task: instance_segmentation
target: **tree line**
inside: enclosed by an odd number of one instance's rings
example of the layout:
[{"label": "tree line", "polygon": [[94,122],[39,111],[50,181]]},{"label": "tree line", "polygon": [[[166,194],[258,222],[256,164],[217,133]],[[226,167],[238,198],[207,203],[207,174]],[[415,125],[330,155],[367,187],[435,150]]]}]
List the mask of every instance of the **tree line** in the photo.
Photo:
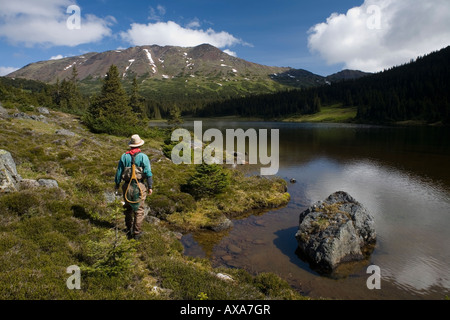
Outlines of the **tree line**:
[{"label": "tree line", "polygon": [[284,118],[291,116],[318,113],[323,106],[338,104],[350,107],[357,107],[356,121],[367,123],[386,123],[409,120],[416,120],[431,123],[440,122],[450,125],[450,46],[437,52],[421,57],[409,63],[355,80],[347,80],[307,89],[294,89],[268,94],[253,95],[245,97],[208,101],[187,100],[177,105],[176,101],[167,102],[154,100],[150,97],[145,98],[141,95],[136,78],[124,88],[117,67],[112,65],[103,81],[100,91],[89,97],[81,94],[77,70],[73,67],[71,77],[58,81],[52,85],[30,80],[0,77],[0,99],[5,107],[17,107],[23,109],[31,105],[45,106],[66,112],[80,115],[93,131],[113,133],[122,132],[127,128],[144,123],[148,119],[168,119],[173,118],[178,121],[179,117],[188,113],[197,117],[231,116],[260,117],[268,120]]},{"label": "tree line", "polygon": [[320,112],[321,106],[339,104],[350,107],[357,107],[357,114],[356,121],[368,123],[386,123],[409,120],[417,120],[432,123],[441,121],[445,124],[450,124],[450,47],[441,50],[422,57],[403,65],[391,68],[378,73],[355,80],[347,80],[318,87],[300,90],[292,90],[270,94],[212,102],[196,112],[196,116],[225,116],[229,115],[242,116],[255,116],[270,119]]}]

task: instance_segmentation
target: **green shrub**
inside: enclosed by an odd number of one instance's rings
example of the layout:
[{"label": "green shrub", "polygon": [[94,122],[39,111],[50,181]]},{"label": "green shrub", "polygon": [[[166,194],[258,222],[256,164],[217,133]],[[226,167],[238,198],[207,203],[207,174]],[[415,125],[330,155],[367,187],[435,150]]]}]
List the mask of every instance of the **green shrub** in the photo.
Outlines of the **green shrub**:
[{"label": "green shrub", "polygon": [[179,193],[175,193],[170,196],[170,199],[174,202],[175,206],[175,210],[178,212],[186,212],[195,210],[195,209],[197,205],[195,200],[192,195],[188,193],[181,192]]},{"label": "green shrub", "polygon": [[31,214],[39,211],[40,205],[40,199],[37,193],[29,191],[24,191],[22,192],[16,192],[5,195],[0,198],[0,206],[5,209],[11,212],[20,216],[22,215]]},{"label": "green shrub", "polygon": [[118,276],[123,275],[129,272],[133,265],[133,255],[136,250],[136,241],[128,241],[123,234],[118,234],[116,238],[115,230],[107,230],[106,235],[97,241],[88,240],[85,245],[85,253],[84,257],[88,265],[81,268],[89,274],[112,276]]},{"label": "green shrub", "polygon": [[91,177],[85,177],[80,179],[76,184],[77,189],[81,191],[91,193],[93,194],[97,194],[103,191],[104,191],[104,187],[94,179]]},{"label": "green shrub", "polygon": [[189,193],[197,199],[205,197],[213,196],[217,194],[221,193],[228,187],[230,183],[230,179],[229,175],[222,166],[215,164],[209,165],[204,163],[197,166],[195,174],[187,181],[187,183],[181,186],[182,191]]}]

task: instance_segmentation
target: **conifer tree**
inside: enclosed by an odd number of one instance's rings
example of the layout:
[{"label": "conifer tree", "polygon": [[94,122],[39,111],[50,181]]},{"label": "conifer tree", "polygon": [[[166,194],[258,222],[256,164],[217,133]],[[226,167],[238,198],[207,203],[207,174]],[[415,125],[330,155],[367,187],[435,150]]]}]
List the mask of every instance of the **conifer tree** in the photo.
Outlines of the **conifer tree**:
[{"label": "conifer tree", "polygon": [[146,117],[144,111],[144,104],[143,99],[139,94],[138,90],[138,86],[136,77],[134,77],[132,83],[132,89],[130,97],[130,108],[131,106],[133,112],[139,117]]},{"label": "conifer tree", "polygon": [[132,110],[126,93],[120,81],[118,69],[115,65],[111,65],[103,82],[102,90],[99,95],[94,98],[89,108],[88,113],[85,119],[87,124],[92,131],[123,135],[129,135],[138,122],[138,117]]},{"label": "conifer tree", "polygon": [[64,79],[61,83],[58,78],[53,93],[53,101],[57,107],[59,109],[66,112],[75,113],[83,113],[85,110],[85,105],[87,104],[80,91],[78,87],[78,72],[76,66],[73,66],[71,76],[68,80]]},{"label": "conifer tree", "polygon": [[181,112],[177,105],[175,104],[172,108],[169,113],[168,119],[167,120],[168,124],[173,125],[177,125],[183,123],[182,117],[181,116]]}]

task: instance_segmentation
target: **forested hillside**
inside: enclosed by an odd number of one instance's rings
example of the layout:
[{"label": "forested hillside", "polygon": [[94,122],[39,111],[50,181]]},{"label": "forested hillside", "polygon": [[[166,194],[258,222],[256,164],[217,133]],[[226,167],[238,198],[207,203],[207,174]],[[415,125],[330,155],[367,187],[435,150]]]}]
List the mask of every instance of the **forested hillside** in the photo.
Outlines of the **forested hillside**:
[{"label": "forested hillside", "polygon": [[435,52],[404,65],[395,67],[385,71],[354,80],[348,80],[303,90],[292,90],[284,92],[230,100],[212,103],[196,114],[200,116],[226,115],[247,116],[254,116],[268,118],[283,118],[294,115],[314,113],[320,111],[321,106],[339,104],[345,107],[357,107],[358,112],[355,120],[366,123],[387,123],[411,120],[433,123],[437,122],[450,123],[450,46],[438,52]]}]

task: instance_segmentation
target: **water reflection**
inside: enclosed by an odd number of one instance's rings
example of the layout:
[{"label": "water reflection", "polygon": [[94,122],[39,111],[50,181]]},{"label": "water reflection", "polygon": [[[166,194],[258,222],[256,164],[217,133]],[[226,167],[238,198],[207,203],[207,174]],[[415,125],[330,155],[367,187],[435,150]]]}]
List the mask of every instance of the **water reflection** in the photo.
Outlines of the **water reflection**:
[{"label": "water reflection", "polygon": [[419,178],[388,167],[383,167],[374,162],[357,162],[344,165],[338,170],[332,165],[326,170],[316,171],[315,180],[308,186],[307,195],[309,199],[322,199],[336,190],[345,190],[351,194],[368,208],[375,218],[379,245],[384,249],[382,255],[375,251],[371,262],[380,266],[384,276],[397,282],[404,287],[418,292],[422,292],[435,287],[450,289],[450,246],[450,235],[447,231],[450,226],[450,201],[448,192]]},{"label": "water reflection", "polygon": [[[204,127],[229,128],[280,128],[280,170],[278,175],[286,179],[295,178],[299,183],[288,185],[292,200],[286,208],[234,222],[233,229],[211,242],[197,235],[190,235],[184,238],[190,241],[185,254],[209,256],[215,265],[242,267],[254,272],[270,271],[279,274],[302,292],[315,296],[356,299],[413,299],[417,298],[440,299],[450,294],[450,232],[450,167],[450,149],[449,130],[444,128],[393,128],[347,125],[323,125],[237,122],[233,123],[204,123]],[[297,246],[294,235],[298,227],[298,215],[306,207],[338,190],[346,191],[365,206],[374,216],[378,238],[375,250],[367,263],[357,267],[350,278],[337,280],[321,277],[314,272],[295,253]],[[367,277],[365,270],[368,263],[379,265],[382,275],[382,290],[368,290],[365,284]]]}]

